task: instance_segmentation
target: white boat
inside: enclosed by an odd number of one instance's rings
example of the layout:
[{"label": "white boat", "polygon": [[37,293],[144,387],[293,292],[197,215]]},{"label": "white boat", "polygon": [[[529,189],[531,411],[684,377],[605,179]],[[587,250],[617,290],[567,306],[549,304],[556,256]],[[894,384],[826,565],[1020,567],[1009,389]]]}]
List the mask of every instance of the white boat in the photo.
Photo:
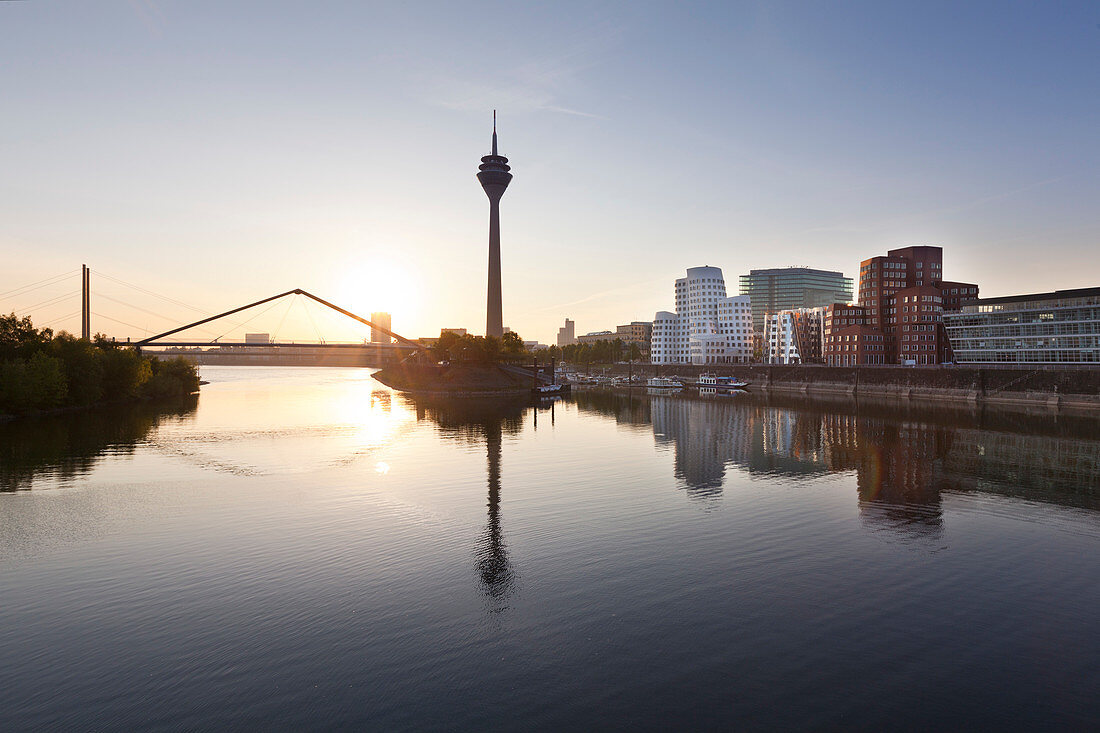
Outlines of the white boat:
[{"label": "white boat", "polygon": [[570,384],[546,384],[537,386],[532,389],[533,394],[540,397],[548,397],[567,394],[570,392]]},{"label": "white boat", "polygon": [[712,374],[703,374],[698,378],[697,385],[700,389],[705,388],[713,388],[717,390],[728,389],[743,389],[750,384],[734,377],[724,376],[719,376]]},{"label": "white boat", "polygon": [[647,382],[647,387],[658,389],[677,389],[683,386],[680,382],[674,379],[666,377],[652,377]]}]

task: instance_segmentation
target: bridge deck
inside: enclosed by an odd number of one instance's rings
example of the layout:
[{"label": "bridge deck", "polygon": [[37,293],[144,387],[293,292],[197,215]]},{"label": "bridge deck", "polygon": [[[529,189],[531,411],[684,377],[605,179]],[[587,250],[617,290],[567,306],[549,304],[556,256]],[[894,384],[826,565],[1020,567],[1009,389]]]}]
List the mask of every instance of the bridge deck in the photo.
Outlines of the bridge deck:
[{"label": "bridge deck", "polygon": [[412,346],[399,343],[332,343],[284,342],[262,343],[198,341],[186,342],[180,342],[140,344],[143,349],[163,349],[195,347],[224,348],[228,347],[237,348],[330,348],[353,349],[376,349],[374,348],[413,350]]}]

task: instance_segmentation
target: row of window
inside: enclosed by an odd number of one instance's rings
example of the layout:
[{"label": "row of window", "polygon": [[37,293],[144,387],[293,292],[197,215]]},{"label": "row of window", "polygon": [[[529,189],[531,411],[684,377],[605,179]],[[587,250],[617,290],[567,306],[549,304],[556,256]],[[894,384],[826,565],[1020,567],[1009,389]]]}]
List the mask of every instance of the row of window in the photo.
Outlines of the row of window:
[{"label": "row of window", "polygon": [[952,338],[969,338],[991,336],[1009,337],[1014,336],[1034,336],[1038,335],[1053,336],[1083,335],[1100,333],[1100,324],[1093,322],[1008,324],[992,326],[982,325],[960,325],[956,318],[946,324]]},{"label": "row of window", "polygon": [[1047,364],[1100,363],[1100,349],[1067,350],[1061,349],[1039,350],[968,350],[956,349],[955,354],[956,360],[961,363],[1000,363]]}]

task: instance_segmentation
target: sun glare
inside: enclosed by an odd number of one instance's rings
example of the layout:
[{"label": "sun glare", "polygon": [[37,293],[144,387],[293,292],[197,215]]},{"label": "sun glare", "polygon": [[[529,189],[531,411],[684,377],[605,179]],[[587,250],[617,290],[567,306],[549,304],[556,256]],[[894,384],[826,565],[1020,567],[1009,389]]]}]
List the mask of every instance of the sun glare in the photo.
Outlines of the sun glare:
[{"label": "sun glare", "polygon": [[379,311],[390,313],[394,328],[400,331],[400,324],[410,324],[416,316],[420,293],[419,285],[409,274],[407,270],[391,262],[372,261],[348,266],[340,277],[338,289],[345,307],[362,316],[369,318],[371,313]]}]

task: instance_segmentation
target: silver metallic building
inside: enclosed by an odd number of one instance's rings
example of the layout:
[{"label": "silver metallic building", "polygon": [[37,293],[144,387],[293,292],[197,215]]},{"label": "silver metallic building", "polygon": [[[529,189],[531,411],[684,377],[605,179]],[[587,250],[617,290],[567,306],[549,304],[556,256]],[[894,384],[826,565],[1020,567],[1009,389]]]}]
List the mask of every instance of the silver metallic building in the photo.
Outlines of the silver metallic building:
[{"label": "silver metallic building", "polygon": [[962,306],[960,311],[943,313],[943,320],[957,363],[1071,364],[1100,364],[1100,287],[1005,297],[981,299]]}]

